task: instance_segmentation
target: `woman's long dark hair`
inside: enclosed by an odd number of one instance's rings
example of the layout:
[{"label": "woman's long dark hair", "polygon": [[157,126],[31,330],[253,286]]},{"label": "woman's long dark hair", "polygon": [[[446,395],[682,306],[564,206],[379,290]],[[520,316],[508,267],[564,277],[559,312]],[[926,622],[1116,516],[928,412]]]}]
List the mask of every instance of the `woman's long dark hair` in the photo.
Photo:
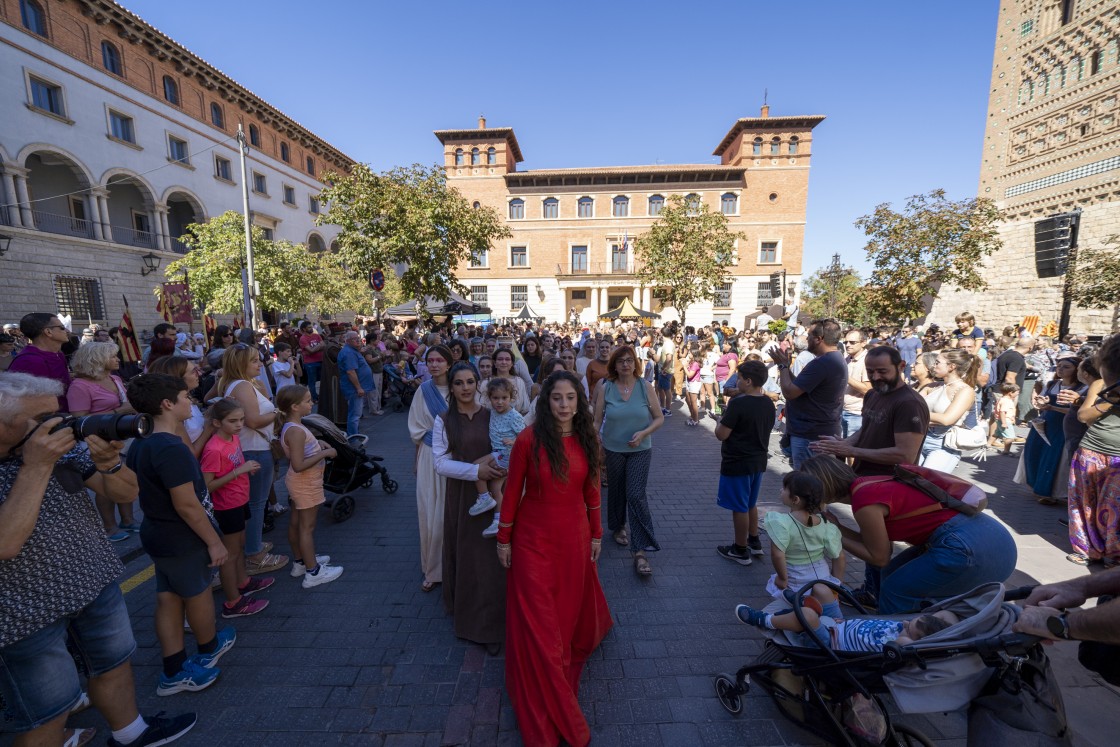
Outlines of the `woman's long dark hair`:
[{"label": "woman's long dark hair", "polygon": [[442,414],[447,442],[448,452],[454,455],[457,451],[460,445],[463,418],[459,407],[459,403],[454,394],[453,383],[455,375],[463,371],[468,372],[475,380],[477,386],[478,376],[473,367],[469,362],[460,361],[451,366],[448,375],[449,397],[449,410]]},{"label": "woman's long dark hair", "polygon": [[551,411],[550,396],[559,382],[568,382],[577,394],[577,406],[572,422],[573,434],[578,440],[588,464],[589,478],[597,481],[601,467],[599,445],[589,404],[580,382],[575,375],[566,371],[556,371],[545,379],[538,399],[533,430],[535,445],[546,453],[553,476],[566,483],[568,474],[568,462],[559,428]]}]

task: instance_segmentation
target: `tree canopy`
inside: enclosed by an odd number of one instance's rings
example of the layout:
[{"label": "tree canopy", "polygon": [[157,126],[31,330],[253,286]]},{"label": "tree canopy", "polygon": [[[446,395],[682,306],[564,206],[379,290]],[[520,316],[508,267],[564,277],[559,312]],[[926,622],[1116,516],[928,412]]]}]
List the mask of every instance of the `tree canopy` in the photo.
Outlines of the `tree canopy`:
[{"label": "tree canopy", "polygon": [[983,290],[987,285],[980,273],[985,259],[1002,246],[997,227],[1003,216],[992,200],[985,198],[971,198],[959,201],[948,200],[944,190],[938,189],[929,193],[910,197],[901,211],[894,211],[889,203],[879,204],[871,214],[859,218],[854,224],[869,237],[865,250],[874,267],[867,290],[871,310],[882,319],[897,320],[925,315],[926,298],[935,296],[942,284],[966,290]]},{"label": "tree canopy", "polygon": [[319,223],[339,225],[342,230],[337,239],[343,261],[362,276],[378,268],[388,276],[397,268],[404,268],[400,278],[401,291],[407,299],[422,299],[429,295],[446,301],[451,290],[463,294],[468,292],[456,275],[458,267],[468,261],[473,254],[488,251],[494,241],[511,235],[498,213],[487,207],[474,208],[458,191],[448,185],[443,167],[428,167],[418,164],[378,173],[365,164],[357,164],[348,175],[328,174],[321,198],[330,207],[319,219]]},{"label": "tree canopy", "polygon": [[1077,248],[1070,266],[1067,281],[1067,290],[1070,300],[1076,305],[1087,308],[1103,308],[1120,306],[1120,235],[1112,235],[1103,240],[1098,247],[1086,246]]},{"label": "tree canopy", "polygon": [[680,195],[671,195],[649,231],[635,238],[636,254],[641,264],[637,274],[640,281],[657,289],[663,304],[676,308],[683,324],[688,305],[703,300],[715,300],[718,285],[727,281],[727,268],[731,263],[736,239],[745,238],[742,234],[729,230],[726,216],[709,210],[705,204],[690,202]]},{"label": "tree canopy", "polygon": [[[311,253],[303,245],[266,239],[262,230],[254,225],[252,232],[255,278],[261,290],[256,299],[259,308],[291,312],[309,312],[368,311],[372,305],[371,293],[363,280],[356,278],[342,263],[339,256],[329,252]],[[180,240],[189,247],[188,253],[168,266],[166,273],[169,278],[187,271],[193,299],[212,313],[240,313],[243,305],[241,270],[244,253],[244,217],[232,210],[201,224],[190,224]]]},{"label": "tree canopy", "polygon": [[855,270],[845,267],[836,275],[834,288],[830,268],[826,267],[815,272],[803,280],[800,296],[800,319],[816,319],[833,317],[857,327],[875,326],[881,320],[872,310],[869,303],[869,290]]}]

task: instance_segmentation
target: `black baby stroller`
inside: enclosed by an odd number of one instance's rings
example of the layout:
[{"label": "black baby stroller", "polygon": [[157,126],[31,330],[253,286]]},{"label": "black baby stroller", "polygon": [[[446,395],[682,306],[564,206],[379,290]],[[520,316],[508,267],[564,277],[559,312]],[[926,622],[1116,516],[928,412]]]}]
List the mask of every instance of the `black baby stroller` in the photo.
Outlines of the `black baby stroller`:
[{"label": "black baby stroller", "polygon": [[384,397],[386,404],[392,404],[394,411],[399,412],[410,407],[414,396],[419,386],[419,380],[412,380],[406,381],[399,370],[395,366],[389,365],[384,368],[387,383],[385,388]]},{"label": "black baby stroller", "polygon": [[[854,746],[873,745],[933,745],[927,737],[910,725],[893,723],[879,696],[890,694],[902,714],[949,712],[969,706],[969,745],[1069,745],[1071,739],[1063,704],[1038,638],[1011,632],[1020,610],[1005,600],[1010,596],[1025,597],[1029,589],[1006,593],[1002,584],[991,583],[929,607],[920,614],[950,610],[960,621],[904,647],[890,642],[880,652],[837,651],[808,635],[816,645],[806,648],[798,634],[775,630],[763,631],[768,638],[761,656],[732,675],[722,674],[715,678],[715,691],[722,705],[733,714],[741,713],[752,680],[762,686],[787,718],[834,744]],[[846,588],[819,580],[800,589],[793,607],[803,627],[808,630],[800,604],[817,582],[830,586],[859,612],[855,617],[870,617]],[[917,615],[880,615],[875,619],[906,619]],[[767,611],[775,611],[785,603],[776,601]]]},{"label": "black baby stroller", "polygon": [[395,493],[399,486],[380,463],[384,458],[365,454],[365,447],[368,437],[364,435],[348,436],[326,417],[314,414],[303,417],[302,422],[316,438],[321,439],[337,451],[337,456],[326,460],[324,475],[324,489],[340,496],[336,499],[327,501],[324,505],[331,509],[331,518],[338,522],[351,518],[355,508],[355,500],[348,494],[359,488],[371,488],[375,476],[380,475],[383,490],[387,494]]}]

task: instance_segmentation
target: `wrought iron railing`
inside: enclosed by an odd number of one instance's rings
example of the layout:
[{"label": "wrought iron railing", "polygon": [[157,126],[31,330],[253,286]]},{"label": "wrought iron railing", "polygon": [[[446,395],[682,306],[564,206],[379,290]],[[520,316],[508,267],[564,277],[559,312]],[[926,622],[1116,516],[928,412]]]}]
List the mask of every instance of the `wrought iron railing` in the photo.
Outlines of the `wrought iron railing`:
[{"label": "wrought iron railing", "polygon": [[191,249],[184,243],[176,238],[171,238],[170,241],[171,250],[177,253],[184,254],[188,253]]},{"label": "wrought iron railing", "polygon": [[38,230],[50,233],[88,238],[94,238],[92,223],[88,220],[42,212],[43,211],[31,210],[35,226]]},{"label": "wrought iron railing", "polygon": [[114,242],[116,243],[142,247],[155,248],[155,242],[153,232],[139,230],[132,228],[116,226],[112,226],[112,231]]},{"label": "wrought iron railing", "polygon": [[634,260],[618,261],[582,263],[576,266],[557,264],[556,273],[559,276],[588,275],[634,275],[637,270]]}]

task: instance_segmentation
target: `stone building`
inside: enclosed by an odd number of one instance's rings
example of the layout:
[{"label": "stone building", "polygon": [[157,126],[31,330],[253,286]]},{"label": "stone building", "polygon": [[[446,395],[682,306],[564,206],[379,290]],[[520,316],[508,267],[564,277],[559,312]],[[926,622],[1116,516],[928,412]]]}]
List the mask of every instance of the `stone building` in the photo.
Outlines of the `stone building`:
[{"label": "stone building", "polygon": [[[1039,315],[1043,322],[1062,322],[1065,256],[1069,246],[1095,247],[1120,231],[1120,0],[1001,0],[978,194],[995,200],[1010,216],[1000,233],[1005,246],[987,261],[984,275],[990,287],[979,294],[944,288],[933,305],[929,320],[951,324],[954,314],[966,309],[974,313],[982,326],[998,328],[1019,322],[1025,315]],[[1118,309],[1067,308],[1068,331],[1101,334],[1117,327]]]},{"label": "stone building", "polygon": [[[458,276],[471,290],[471,299],[490,305],[495,316],[506,316],[527,304],[550,321],[569,320],[573,313],[585,322],[620,304],[628,296],[639,308],[663,311],[655,289],[639,285],[633,239],[650,228],[667,197],[675,193],[696,199],[728,216],[730,229],[747,236],[736,244],[727,281],[716,302],[698,303],[686,310],[687,321],[703,324],[717,317],[741,328],[747,315],[776,300],[780,290],[771,287],[771,273],[785,270],[787,295],[794,296],[800,283],[813,129],[824,116],[771,116],[764,105],[760,116],[736,121],[713,152],[720,163],[518,170],[524,156],[512,128],[488,127],[481,117],[477,129],[441,130],[434,133],[444,146],[444,162],[450,183],[472,202],[493,208],[503,216],[513,236],[458,269]],[[677,318],[677,310],[669,308],[662,316],[666,320]]]},{"label": "stone building", "polygon": [[248,159],[251,219],[273,237],[305,244],[314,252],[329,247],[338,229],[315,226],[322,172],[348,170],[352,162],[347,156],[128,10],[109,0],[0,0],[0,156],[0,233],[11,239],[8,251],[0,260],[0,319],[13,322],[30,310],[70,313],[77,328],[92,321],[117,325],[127,296],[138,328],[150,327],[158,321],[152,293],[168,264],[186,249],[179,240],[186,226],[242,207],[241,171],[235,134],[240,123],[252,145]]}]

